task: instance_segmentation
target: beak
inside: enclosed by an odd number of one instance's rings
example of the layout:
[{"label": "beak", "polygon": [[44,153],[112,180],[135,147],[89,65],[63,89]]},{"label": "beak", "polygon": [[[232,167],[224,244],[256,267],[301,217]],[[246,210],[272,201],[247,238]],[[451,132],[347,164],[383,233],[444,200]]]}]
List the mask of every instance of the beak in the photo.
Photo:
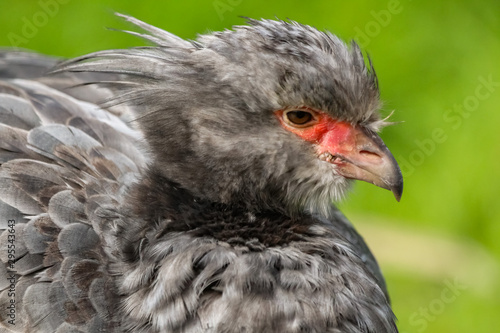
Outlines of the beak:
[{"label": "beak", "polygon": [[356,126],[343,122],[337,122],[335,126],[328,131],[322,138],[318,144],[317,151],[320,159],[336,165],[338,173],[347,178],[361,180],[392,191],[397,201],[401,198],[403,190],[403,180],[401,171],[395,159],[380,137],[374,132],[360,126]]}]

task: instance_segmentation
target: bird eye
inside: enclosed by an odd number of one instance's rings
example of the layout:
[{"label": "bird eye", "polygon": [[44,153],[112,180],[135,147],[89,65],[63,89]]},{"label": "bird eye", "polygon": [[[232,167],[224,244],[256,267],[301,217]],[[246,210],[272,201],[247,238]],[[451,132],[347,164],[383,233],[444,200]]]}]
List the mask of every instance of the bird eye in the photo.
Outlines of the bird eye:
[{"label": "bird eye", "polygon": [[289,110],[291,111],[287,111],[282,115],[284,116],[284,120],[290,125],[296,127],[306,127],[312,125],[312,124],[315,120],[315,118],[313,114],[309,111],[301,110]]}]

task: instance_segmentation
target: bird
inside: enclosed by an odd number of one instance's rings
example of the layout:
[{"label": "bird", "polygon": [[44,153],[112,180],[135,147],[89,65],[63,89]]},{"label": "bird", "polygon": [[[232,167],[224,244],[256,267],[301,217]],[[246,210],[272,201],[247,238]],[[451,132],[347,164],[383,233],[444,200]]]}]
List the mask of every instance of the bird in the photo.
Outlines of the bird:
[{"label": "bird", "polygon": [[142,38],[149,46],[99,51],[69,60],[18,50],[0,51],[0,195],[1,229],[0,330],[4,332],[184,332],[285,332],[392,333],[398,331],[382,272],[364,240],[336,205],[358,179],[392,191],[398,202],[403,192],[403,177],[395,159],[377,133],[391,122],[381,116],[380,90],[373,64],[355,42],[346,43],[331,33],[292,21],[246,18],[246,24],[186,40],[128,15],[117,14],[135,28],[126,33]]}]

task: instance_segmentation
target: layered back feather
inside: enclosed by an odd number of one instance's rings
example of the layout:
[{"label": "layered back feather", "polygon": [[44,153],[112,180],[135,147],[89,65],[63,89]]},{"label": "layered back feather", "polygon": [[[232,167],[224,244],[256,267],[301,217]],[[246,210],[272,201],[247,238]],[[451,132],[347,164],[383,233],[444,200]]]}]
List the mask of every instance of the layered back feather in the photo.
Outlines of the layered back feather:
[{"label": "layered back feather", "polygon": [[140,133],[132,130],[119,118],[93,104],[81,101],[37,82],[20,79],[4,79],[0,86],[0,190],[1,242],[12,251],[2,251],[0,271],[2,276],[0,300],[3,309],[10,307],[13,311],[2,311],[0,316],[3,327],[13,332],[76,332],[119,331],[120,324],[111,312],[119,301],[115,286],[106,268],[115,242],[101,231],[113,227],[100,225],[98,220],[92,219],[101,205],[117,205],[122,199],[126,186],[139,176],[147,161],[137,147],[137,141],[141,139]]}]

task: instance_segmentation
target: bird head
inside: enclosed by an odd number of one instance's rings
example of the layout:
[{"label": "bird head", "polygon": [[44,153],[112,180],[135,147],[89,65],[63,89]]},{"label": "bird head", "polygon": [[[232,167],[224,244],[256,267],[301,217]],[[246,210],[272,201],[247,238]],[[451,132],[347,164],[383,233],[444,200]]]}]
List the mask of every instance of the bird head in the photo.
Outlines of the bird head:
[{"label": "bird head", "polygon": [[401,197],[403,185],[400,169],[390,152],[376,133],[384,124],[378,112],[380,105],[377,79],[371,63],[367,66],[359,48],[354,42],[349,46],[333,35],[295,22],[267,20],[248,20],[249,25],[235,27],[231,30],[199,36],[196,41],[186,41],[167,32],[127,16],[122,17],[143,29],[145,33],[129,32],[157,44],[152,47],[102,51],[70,61],[62,66],[60,70],[111,72],[125,75],[122,81],[99,83],[122,92],[111,104],[127,103],[135,110],[137,121],[147,140],[153,157],[152,168],[198,197],[224,203],[243,202],[262,205],[271,203],[291,209],[305,209],[315,212],[327,212],[333,201],[340,199],[354,179],[366,181],[392,191],[397,199]]}]

